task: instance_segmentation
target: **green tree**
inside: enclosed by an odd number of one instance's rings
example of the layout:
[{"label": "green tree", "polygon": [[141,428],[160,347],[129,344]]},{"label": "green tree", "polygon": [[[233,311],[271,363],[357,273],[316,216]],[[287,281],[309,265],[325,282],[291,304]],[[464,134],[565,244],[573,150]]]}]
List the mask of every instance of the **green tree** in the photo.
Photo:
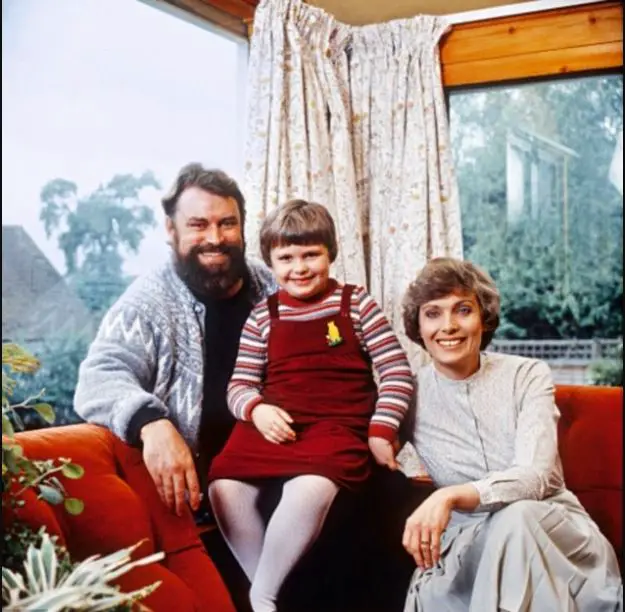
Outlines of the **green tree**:
[{"label": "green tree", "polygon": [[[21,402],[25,398],[34,394],[41,389],[45,389],[45,396],[55,408],[56,416],[56,424],[64,425],[81,422],[81,418],[76,414],[73,408],[73,398],[80,364],[86,354],[89,343],[84,336],[70,337],[48,339],[38,346],[38,353],[42,364],[40,369],[28,380],[21,381],[22,387],[15,395]],[[22,416],[25,429],[36,429],[42,427],[42,422],[33,411],[25,410]]]},{"label": "green tree", "polygon": [[140,197],[143,189],[161,187],[151,171],[137,177],[128,174],[115,176],[107,183],[98,187],[94,192],[84,197],[79,197],[76,183],[63,179],[55,179],[46,184],[41,191],[42,209],[40,215],[48,237],[56,235],[65,260],[67,279],[92,312],[101,315],[121,293],[130,280],[123,273],[124,254],[137,252],[146,230],[155,225],[154,213],[150,207],[142,203]]},{"label": "green tree", "polygon": [[[97,324],[104,313],[126,288],[131,279],[123,273],[124,255],[137,252],[147,229],[155,225],[154,212],[140,199],[145,188],[161,188],[151,171],[138,176],[128,174],[117,175],[88,195],[79,197],[77,184],[60,178],[48,182],[41,191],[42,208],[40,214],[47,236],[55,236],[64,255],[67,281],[87,306]],[[66,424],[80,420],[73,410],[73,396],[80,364],[86,353],[89,339],[78,333],[75,337],[48,338],[37,348],[45,366],[37,373],[32,385],[46,389],[57,410],[57,424]],[[26,427],[37,426],[38,422],[25,414]]]},{"label": "green tree", "polygon": [[[502,294],[502,324],[498,336],[512,338],[572,338],[617,337],[622,334],[622,197],[608,181],[608,171],[617,136],[622,127],[622,78],[619,74],[498,88],[451,95],[452,138],[460,190],[465,257],[482,265],[493,275]],[[553,176],[552,195],[538,202],[538,210],[513,220],[509,218],[507,191],[510,170],[507,166],[507,146],[511,130],[520,129],[527,133],[530,144],[533,134],[570,150]],[[524,192],[529,193],[536,185],[526,184]],[[539,155],[540,151],[533,148],[528,155]]]}]

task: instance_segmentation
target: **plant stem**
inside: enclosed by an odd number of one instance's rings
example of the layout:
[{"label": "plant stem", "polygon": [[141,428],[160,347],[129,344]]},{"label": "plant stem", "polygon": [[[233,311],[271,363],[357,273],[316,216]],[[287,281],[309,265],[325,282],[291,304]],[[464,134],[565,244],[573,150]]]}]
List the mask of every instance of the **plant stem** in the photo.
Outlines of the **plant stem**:
[{"label": "plant stem", "polygon": [[25,486],[15,494],[16,497],[20,496],[29,488],[35,487],[46,479],[53,474],[62,470],[65,465],[61,465],[54,468],[52,468],[45,473],[36,478],[35,480]]}]

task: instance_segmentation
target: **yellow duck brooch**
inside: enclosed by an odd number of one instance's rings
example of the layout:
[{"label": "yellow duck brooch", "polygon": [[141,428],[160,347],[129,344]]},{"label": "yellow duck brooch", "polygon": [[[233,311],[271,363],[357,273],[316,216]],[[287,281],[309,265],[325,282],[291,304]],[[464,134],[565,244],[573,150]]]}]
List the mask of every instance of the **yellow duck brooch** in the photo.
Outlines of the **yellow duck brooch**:
[{"label": "yellow duck brooch", "polygon": [[333,347],[338,345],[342,343],[343,339],[340,334],[339,330],[335,322],[332,321],[327,323],[328,328],[328,332],[326,336],[327,341],[329,346]]}]

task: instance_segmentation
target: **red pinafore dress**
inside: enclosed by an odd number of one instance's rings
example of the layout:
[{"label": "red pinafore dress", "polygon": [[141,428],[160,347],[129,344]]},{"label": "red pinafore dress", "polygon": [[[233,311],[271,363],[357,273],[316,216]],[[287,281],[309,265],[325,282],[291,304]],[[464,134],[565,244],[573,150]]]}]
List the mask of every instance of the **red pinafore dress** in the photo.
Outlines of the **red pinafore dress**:
[{"label": "red pinafore dress", "polygon": [[371,467],[368,443],[368,426],[375,407],[377,392],[369,357],[364,353],[354,331],[350,314],[350,304],[353,286],[345,285],[342,290],[340,312],[336,315],[305,321],[286,321],[279,318],[279,293],[268,298],[270,317],[267,363],[262,400],[286,410],[294,420],[292,426],[297,436],[296,441],[277,444],[265,440],[252,422],[239,421],[222,451],[214,458],[209,473],[209,481],[221,478],[248,480],[271,478],[287,478],[305,474],[322,475],[344,487],[354,490],[367,479]]}]

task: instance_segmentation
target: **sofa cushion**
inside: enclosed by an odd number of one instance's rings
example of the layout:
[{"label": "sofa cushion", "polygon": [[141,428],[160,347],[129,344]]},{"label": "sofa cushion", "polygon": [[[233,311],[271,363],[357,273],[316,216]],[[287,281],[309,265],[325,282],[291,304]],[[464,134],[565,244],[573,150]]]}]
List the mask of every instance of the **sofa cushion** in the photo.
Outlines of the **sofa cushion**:
[{"label": "sofa cushion", "polygon": [[[85,468],[84,477],[75,480],[59,477],[69,496],[81,499],[85,503],[83,512],[74,516],[67,513],[62,505],[48,506],[55,516],[61,528],[66,544],[75,559],[82,559],[95,554],[107,554],[132,545],[142,540],[147,540],[140,550],[145,555],[154,553],[154,541],[148,512],[141,499],[118,475],[112,436],[107,430],[91,425],[79,425],[37,430],[17,437],[24,450],[25,455],[32,459],[47,459],[51,457],[66,457]],[[29,501],[16,515],[29,522],[33,521],[32,508]],[[45,502],[37,502],[46,506]]]},{"label": "sofa cushion", "polygon": [[615,548],[618,558],[622,557],[622,518],[623,514],[622,489],[623,470],[622,466],[623,444],[623,388],[580,386],[557,386],[556,391],[556,402],[561,412],[559,427],[559,447],[567,487],[576,494],[586,509]]},{"label": "sofa cushion", "polygon": [[142,454],[139,450],[130,447],[117,438],[112,442],[115,446],[119,472],[124,481],[142,501],[143,505],[151,510],[149,518],[156,548],[169,554],[192,548],[203,549],[191,510],[186,506],[183,516],[179,517],[163,504],[143,461]]}]

